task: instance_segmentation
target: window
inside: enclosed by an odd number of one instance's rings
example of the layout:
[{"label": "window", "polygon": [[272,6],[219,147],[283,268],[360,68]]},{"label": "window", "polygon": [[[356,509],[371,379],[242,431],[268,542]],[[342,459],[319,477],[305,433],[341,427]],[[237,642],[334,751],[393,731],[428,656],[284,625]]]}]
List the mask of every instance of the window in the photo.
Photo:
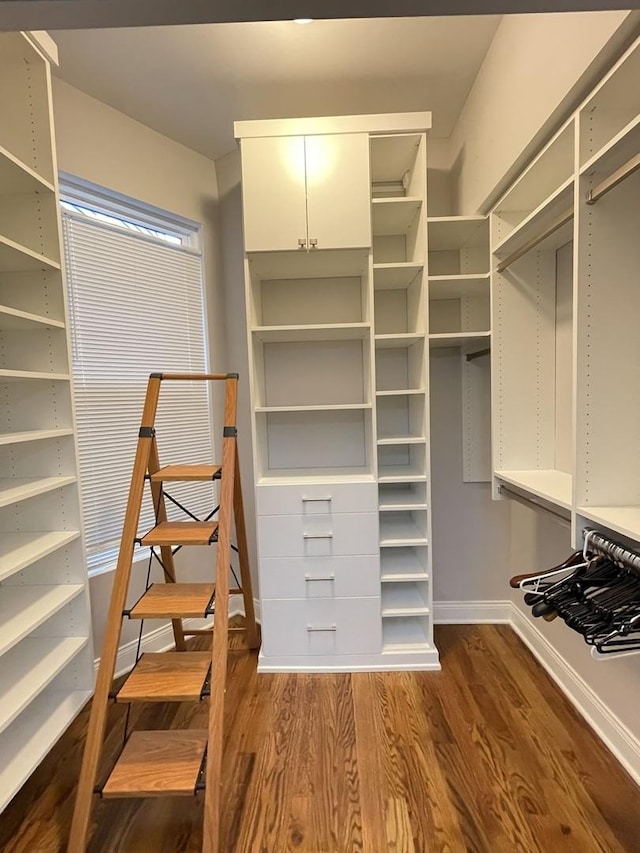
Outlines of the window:
[{"label": "window", "polygon": [[[198,226],[66,177],[61,180],[62,212],[72,346],[72,361],[84,522],[89,572],[95,573],[112,568],[117,558],[147,380],[150,372],[206,372],[205,312]],[[163,383],[156,425],[161,464],[214,461],[208,383]],[[195,514],[204,517],[212,508],[212,486],[204,484],[172,487],[171,492]],[[144,533],[154,525],[153,512],[147,488],[138,532]],[[180,511],[168,504],[170,518],[186,518]]]}]

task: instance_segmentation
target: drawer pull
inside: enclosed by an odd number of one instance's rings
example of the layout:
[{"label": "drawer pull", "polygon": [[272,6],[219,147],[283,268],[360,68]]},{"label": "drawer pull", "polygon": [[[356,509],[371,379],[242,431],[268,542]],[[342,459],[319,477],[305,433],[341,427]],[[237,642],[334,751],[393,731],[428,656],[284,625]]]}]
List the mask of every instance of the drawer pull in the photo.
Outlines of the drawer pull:
[{"label": "drawer pull", "polygon": [[337,628],[336,624],[326,626],[317,626],[307,625],[307,632],[311,633],[312,632],[336,632]]},{"label": "drawer pull", "polygon": [[324,497],[302,497],[302,503],[309,502],[332,502],[332,496],[326,496]]},{"label": "drawer pull", "polygon": [[333,532],[327,532],[325,533],[304,533],[303,536],[304,539],[333,539]]},{"label": "drawer pull", "polygon": [[305,575],[305,582],[328,581],[335,581],[335,575],[333,574],[323,576],[315,576]]}]

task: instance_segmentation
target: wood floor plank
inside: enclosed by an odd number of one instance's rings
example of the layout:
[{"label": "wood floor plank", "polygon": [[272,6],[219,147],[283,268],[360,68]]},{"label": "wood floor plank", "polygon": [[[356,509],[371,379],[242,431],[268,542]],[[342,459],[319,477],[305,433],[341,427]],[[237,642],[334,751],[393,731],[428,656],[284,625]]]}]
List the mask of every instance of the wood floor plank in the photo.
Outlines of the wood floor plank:
[{"label": "wood floor plank", "polygon": [[[244,637],[232,635],[225,714],[223,840],[224,853],[560,853],[640,853],[640,791],[593,734],[508,626],[440,626],[436,632],[443,663],[442,673],[256,674],[256,654],[243,648]],[[65,848],[87,720],[85,709],[3,814],[0,823],[0,849],[5,853],[62,853]],[[202,795],[186,798],[143,800],[96,800],[88,853],[200,853],[202,838]],[[196,730],[206,727],[207,701],[188,703],[137,703],[131,707],[130,728]],[[105,779],[121,750],[127,706],[114,704],[109,710],[101,779]],[[191,650],[206,650],[210,637],[199,637],[188,642]]]}]

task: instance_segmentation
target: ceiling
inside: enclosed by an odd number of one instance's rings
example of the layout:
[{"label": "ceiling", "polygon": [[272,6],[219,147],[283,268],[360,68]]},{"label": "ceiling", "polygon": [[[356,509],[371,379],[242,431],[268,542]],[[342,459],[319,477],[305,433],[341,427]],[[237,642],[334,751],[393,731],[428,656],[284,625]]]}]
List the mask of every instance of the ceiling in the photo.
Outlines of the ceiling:
[{"label": "ceiling", "polygon": [[499,16],[317,20],[308,26],[287,22],[256,22],[137,28],[58,31],[53,34],[61,55],[58,75],[65,81],[156,130],[215,160],[234,149],[233,120],[365,113],[433,110],[433,137],[449,137],[499,23]]}]

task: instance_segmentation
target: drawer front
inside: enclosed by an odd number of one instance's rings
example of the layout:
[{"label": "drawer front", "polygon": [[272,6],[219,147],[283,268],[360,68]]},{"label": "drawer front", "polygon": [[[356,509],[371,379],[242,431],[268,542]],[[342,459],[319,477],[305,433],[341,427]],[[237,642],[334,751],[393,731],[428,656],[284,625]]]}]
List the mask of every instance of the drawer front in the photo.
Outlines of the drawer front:
[{"label": "drawer front", "polygon": [[380,598],[354,598],[350,599],[319,599],[308,601],[262,599],[262,651],[265,656],[289,656],[359,654],[378,654],[382,650]]},{"label": "drawer front", "polygon": [[259,516],[257,520],[259,549],[260,557],[324,557],[378,554],[379,550],[378,513],[353,513],[352,514],[308,516],[294,515],[272,516]]},{"label": "drawer front", "polygon": [[307,484],[258,486],[256,490],[256,510],[258,515],[324,515],[338,513],[360,513],[377,511],[377,483],[346,483],[322,485],[318,484]]},{"label": "drawer front", "polygon": [[262,597],[268,599],[306,599],[379,596],[380,592],[380,578],[379,559],[377,555],[334,557],[265,558],[260,560],[260,589]]}]

